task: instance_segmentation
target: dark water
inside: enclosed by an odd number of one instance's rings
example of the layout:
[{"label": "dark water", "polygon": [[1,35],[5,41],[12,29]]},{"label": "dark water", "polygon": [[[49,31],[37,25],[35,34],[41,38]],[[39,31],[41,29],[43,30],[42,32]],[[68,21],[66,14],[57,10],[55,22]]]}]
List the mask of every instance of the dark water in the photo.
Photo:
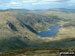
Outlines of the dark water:
[{"label": "dark water", "polygon": [[49,29],[51,30],[42,31],[38,33],[39,36],[44,37],[49,37],[56,36],[58,33],[61,26],[59,25],[61,24],[57,24],[53,26],[50,26]]}]

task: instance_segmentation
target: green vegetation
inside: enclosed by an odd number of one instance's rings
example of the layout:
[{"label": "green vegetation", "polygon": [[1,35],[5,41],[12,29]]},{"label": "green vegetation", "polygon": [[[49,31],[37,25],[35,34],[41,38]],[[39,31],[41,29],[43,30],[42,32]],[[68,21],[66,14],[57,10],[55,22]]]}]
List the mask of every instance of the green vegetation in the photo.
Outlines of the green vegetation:
[{"label": "green vegetation", "polygon": [[[40,49],[25,49],[17,51],[5,52],[0,52],[0,56],[60,56],[60,52],[62,51],[64,52],[73,51],[74,53],[75,49],[73,48],[69,48],[71,49],[65,48],[62,49],[58,48],[52,48],[54,49],[47,48],[44,48]],[[73,54],[72,56],[74,56]]]},{"label": "green vegetation", "polygon": [[[57,47],[62,48],[71,48],[72,46],[75,47],[75,23],[74,24],[75,20],[75,13],[71,12],[68,12],[68,13],[57,10],[44,10],[36,11],[20,10],[14,10],[16,9],[10,10],[11,9],[4,11],[0,12],[0,51],[5,51],[18,50],[26,48],[31,48],[35,49],[44,48],[59,48]],[[48,26],[54,25],[56,24],[60,24],[61,26],[61,27],[57,36],[53,37],[45,38],[43,38],[37,35],[38,32],[40,31],[47,30],[48,28]]]}]

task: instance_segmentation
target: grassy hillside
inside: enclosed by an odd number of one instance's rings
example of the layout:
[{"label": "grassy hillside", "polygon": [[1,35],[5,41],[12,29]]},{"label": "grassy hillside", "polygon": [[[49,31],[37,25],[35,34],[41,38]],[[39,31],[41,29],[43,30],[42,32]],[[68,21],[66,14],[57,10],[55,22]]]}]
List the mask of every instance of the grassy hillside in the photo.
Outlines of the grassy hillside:
[{"label": "grassy hillside", "polygon": [[[18,50],[26,48],[32,48],[36,49],[41,48],[53,48],[51,47],[59,48],[57,47],[62,48],[67,48],[65,47],[69,48],[73,46],[75,46],[74,40],[75,38],[75,22],[74,24],[75,20],[75,15],[74,17],[75,13],[73,12],[65,12],[58,10],[46,10],[32,11],[24,10],[10,9],[12,10],[8,9],[10,10],[0,11],[0,51],[5,51]],[[48,26],[54,25],[56,24],[60,24],[61,26],[61,27],[58,34],[56,35],[58,36],[52,37],[48,37],[44,38],[37,35],[38,32],[40,31],[47,30],[48,28]]]}]

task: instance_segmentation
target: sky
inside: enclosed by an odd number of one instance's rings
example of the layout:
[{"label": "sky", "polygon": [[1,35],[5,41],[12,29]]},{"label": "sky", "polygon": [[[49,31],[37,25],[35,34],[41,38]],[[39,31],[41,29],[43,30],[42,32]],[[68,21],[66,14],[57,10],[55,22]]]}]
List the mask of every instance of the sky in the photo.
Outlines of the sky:
[{"label": "sky", "polygon": [[0,0],[0,9],[12,9],[10,8],[15,9],[26,9],[33,10],[44,9],[57,8],[64,8],[71,9],[75,9],[75,0]]}]

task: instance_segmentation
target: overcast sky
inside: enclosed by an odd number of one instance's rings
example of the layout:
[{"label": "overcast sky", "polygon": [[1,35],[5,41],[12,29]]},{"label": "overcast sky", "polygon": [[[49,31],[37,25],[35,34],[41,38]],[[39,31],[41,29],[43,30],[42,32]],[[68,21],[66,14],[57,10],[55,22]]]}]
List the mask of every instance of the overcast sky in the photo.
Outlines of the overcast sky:
[{"label": "overcast sky", "polygon": [[32,10],[37,9],[44,9],[57,8],[62,8],[75,9],[75,0],[0,0],[0,9],[8,9],[12,8],[21,9],[28,9]]}]

